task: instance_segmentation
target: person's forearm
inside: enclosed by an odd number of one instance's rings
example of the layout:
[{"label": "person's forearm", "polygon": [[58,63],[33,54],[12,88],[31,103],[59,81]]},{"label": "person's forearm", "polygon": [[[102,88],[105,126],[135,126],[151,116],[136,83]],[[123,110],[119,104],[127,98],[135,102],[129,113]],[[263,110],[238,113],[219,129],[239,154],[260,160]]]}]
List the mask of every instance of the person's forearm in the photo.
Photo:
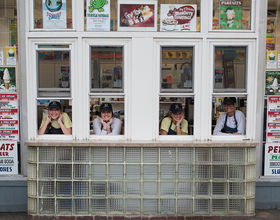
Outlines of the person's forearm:
[{"label": "person's forearm", "polygon": [[66,128],[64,124],[62,122],[60,123],[59,124],[64,135],[65,134],[72,134],[72,129],[70,128]]},{"label": "person's forearm", "polygon": [[44,134],[49,123],[49,122],[46,121],[42,127],[40,129],[39,127],[38,133],[39,135]]},{"label": "person's forearm", "polygon": [[183,135],[181,129],[181,127],[176,125],[176,129],[177,135]]}]

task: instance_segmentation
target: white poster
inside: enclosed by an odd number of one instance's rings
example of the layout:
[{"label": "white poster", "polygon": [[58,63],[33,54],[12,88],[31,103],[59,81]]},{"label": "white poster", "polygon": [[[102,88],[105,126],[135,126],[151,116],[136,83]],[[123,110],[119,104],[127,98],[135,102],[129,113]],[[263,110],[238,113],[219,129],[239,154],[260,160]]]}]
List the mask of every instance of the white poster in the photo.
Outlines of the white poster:
[{"label": "white poster", "polygon": [[86,15],[86,23],[87,31],[110,31],[110,0],[99,1],[93,0],[87,0]]},{"label": "white poster", "polygon": [[42,0],[43,10],[43,28],[46,29],[64,29],[67,27],[66,12],[66,0]]},{"label": "white poster", "polygon": [[160,27],[160,31],[196,31],[196,21],[197,5],[191,5],[171,4],[161,4],[161,16]]},{"label": "white poster", "polygon": [[266,144],[265,147],[265,164],[264,175],[267,176],[280,176],[280,145],[278,144]]},{"label": "white poster", "polygon": [[14,174],[18,174],[18,166],[17,141],[0,141],[0,175],[7,175]]},{"label": "white poster", "polygon": [[3,50],[0,50],[0,65],[4,65],[4,61],[3,63],[4,59],[4,55]]}]

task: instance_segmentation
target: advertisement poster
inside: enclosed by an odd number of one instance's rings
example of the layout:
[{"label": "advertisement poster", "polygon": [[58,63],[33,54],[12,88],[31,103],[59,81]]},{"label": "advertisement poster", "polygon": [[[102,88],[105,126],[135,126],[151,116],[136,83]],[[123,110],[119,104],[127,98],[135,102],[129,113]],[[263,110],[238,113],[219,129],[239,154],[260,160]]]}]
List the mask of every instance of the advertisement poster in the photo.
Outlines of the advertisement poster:
[{"label": "advertisement poster", "polygon": [[18,174],[18,164],[17,141],[0,141],[0,175],[3,175]]},{"label": "advertisement poster", "polygon": [[167,4],[161,4],[161,14],[160,31],[196,31],[196,20],[197,6],[195,5],[191,5],[171,4],[173,5]]},{"label": "advertisement poster", "polygon": [[86,23],[87,31],[110,31],[110,0],[87,0],[87,5],[86,10],[87,8],[86,17]]},{"label": "advertisement poster", "polygon": [[224,88],[235,88],[235,83],[234,66],[234,62],[233,55],[231,54],[226,54],[224,55],[223,56],[223,60],[224,78]]},{"label": "advertisement poster", "polygon": [[70,69],[69,65],[61,65],[61,86],[64,88],[69,88],[69,75]]},{"label": "advertisement poster", "polygon": [[215,86],[213,87],[218,88],[223,88],[223,81],[224,69],[222,68],[216,68],[215,71]]},{"label": "advertisement poster", "polygon": [[4,55],[3,50],[0,50],[0,65],[4,65]]},{"label": "advertisement poster", "polygon": [[16,65],[16,55],[17,57],[16,52],[16,47],[6,47],[6,51],[7,65]]},{"label": "advertisement poster", "polygon": [[0,92],[15,92],[16,90],[16,68],[14,67],[0,67]]},{"label": "advertisement poster", "polygon": [[219,28],[222,29],[241,29],[242,27],[242,0],[238,1],[234,0],[230,1],[226,0],[220,0],[220,5],[219,24]]},{"label": "advertisement poster", "polygon": [[122,87],[122,67],[114,67],[114,87]]},{"label": "advertisement poster", "polygon": [[42,0],[43,12],[43,28],[46,29],[64,29],[67,27],[66,12],[66,0]]},{"label": "advertisement poster", "polygon": [[278,82],[280,82],[280,71],[266,71],[265,89],[265,95],[280,95],[280,92]]},{"label": "advertisement poster", "polygon": [[271,51],[267,51],[267,69],[276,69],[277,63],[277,51],[275,50]]},{"label": "advertisement poster", "polygon": [[268,18],[267,22],[267,26],[266,41],[266,50],[275,50],[275,24],[274,26],[275,22],[275,18]]},{"label": "advertisement poster", "polygon": [[264,175],[267,176],[280,176],[280,145],[278,144],[265,144],[265,159],[264,164],[265,162]]},{"label": "advertisement poster", "polygon": [[118,1],[118,31],[157,31],[157,1],[141,1],[141,3],[135,1],[119,0]]},{"label": "advertisement poster", "polygon": [[192,86],[192,68],[184,68],[184,72],[183,70],[184,76],[184,87],[187,88],[187,87],[191,88]]},{"label": "advertisement poster", "polygon": [[268,96],[267,103],[267,125],[266,132],[267,136],[266,141],[268,143],[280,143],[280,96]]}]

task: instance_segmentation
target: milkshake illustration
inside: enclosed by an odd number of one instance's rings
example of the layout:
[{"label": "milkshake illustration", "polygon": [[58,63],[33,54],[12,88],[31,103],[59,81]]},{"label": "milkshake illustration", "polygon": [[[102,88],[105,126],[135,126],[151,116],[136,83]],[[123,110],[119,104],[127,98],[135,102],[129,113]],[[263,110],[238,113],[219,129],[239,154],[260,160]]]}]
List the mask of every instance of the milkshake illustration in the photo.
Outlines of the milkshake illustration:
[{"label": "milkshake illustration", "polygon": [[9,56],[10,57],[14,57],[14,50],[10,49],[8,52]]},{"label": "milkshake illustration", "polygon": [[278,83],[277,78],[275,78],[272,85],[273,91],[275,94],[277,92],[278,88]]},{"label": "milkshake illustration", "polygon": [[229,8],[227,9],[225,15],[226,13],[227,22],[227,26],[230,28],[233,26],[234,20],[236,14],[234,10],[231,8]]},{"label": "milkshake illustration", "polygon": [[275,55],[276,54],[272,53],[272,50],[271,53],[269,55],[269,60],[275,60]]},{"label": "milkshake illustration", "polygon": [[5,89],[9,89],[10,77],[10,75],[8,69],[6,68],[4,72],[3,78],[5,85]]}]

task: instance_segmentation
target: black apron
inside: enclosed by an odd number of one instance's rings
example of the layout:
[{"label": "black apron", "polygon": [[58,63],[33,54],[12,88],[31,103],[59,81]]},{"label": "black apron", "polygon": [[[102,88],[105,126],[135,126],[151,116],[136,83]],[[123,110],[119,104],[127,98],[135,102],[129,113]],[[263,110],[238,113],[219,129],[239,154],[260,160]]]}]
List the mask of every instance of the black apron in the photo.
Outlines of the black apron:
[{"label": "black apron", "polygon": [[177,132],[171,129],[172,125],[172,118],[171,121],[168,132],[168,135],[177,135]]},{"label": "black apron", "polygon": [[236,133],[238,130],[238,126],[237,121],[235,116],[235,112],[234,114],[234,118],[236,125],[236,127],[235,128],[231,128],[227,126],[228,113],[227,115],[226,113],[226,117],[224,125],[224,129],[225,133]]},{"label": "black apron", "polygon": [[48,134],[64,134],[61,128],[55,128],[50,124],[48,127],[47,135]]}]

